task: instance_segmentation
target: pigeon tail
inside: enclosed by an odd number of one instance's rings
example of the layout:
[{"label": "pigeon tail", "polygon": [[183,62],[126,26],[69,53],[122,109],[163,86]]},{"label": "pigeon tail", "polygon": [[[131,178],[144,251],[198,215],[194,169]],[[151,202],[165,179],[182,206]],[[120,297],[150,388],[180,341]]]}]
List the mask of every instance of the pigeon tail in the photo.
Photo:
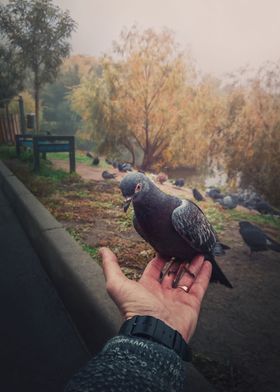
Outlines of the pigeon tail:
[{"label": "pigeon tail", "polygon": [[271,241],[271,245],[269,246],[271,250],[278,252],[280,252],[280,244],[277,242],[273,240]]},{"label": "pigeon tail", "polygon": [[205,258],[208,260],[212,263],[212,274],[210,280],[210,282],[219,283],[229,288],[233,288],[233,287],[229,281],[220,268],[215,259],[214,256],[212,256]]}]

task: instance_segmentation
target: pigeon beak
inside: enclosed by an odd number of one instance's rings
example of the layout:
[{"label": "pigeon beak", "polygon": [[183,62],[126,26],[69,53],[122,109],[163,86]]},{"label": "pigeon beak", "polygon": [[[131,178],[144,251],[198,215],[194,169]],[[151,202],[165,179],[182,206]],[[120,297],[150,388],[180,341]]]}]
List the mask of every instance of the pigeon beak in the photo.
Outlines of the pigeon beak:
[{"label": "pigeon beak", "polygon": [[129,207],[132,200],[132,197],[129,197],[125,199],[125,202],[123,208],[124,208],[124,212],[126,213]]}]

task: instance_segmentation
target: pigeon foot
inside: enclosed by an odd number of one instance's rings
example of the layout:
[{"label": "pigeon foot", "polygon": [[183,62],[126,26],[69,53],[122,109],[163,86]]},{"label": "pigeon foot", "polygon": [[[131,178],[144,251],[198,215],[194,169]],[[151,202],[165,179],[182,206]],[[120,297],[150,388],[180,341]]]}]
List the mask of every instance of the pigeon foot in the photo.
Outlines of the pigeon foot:
[{"label": "pigeon foot", "polygon": [[167,275],[175,274],[175,277],[172,283],[172,288],[176,288],[184,274],[186,273],[191,276],[192,279],[195,279],[195,274],[193,273],[189,270],[190,263],[188,262],[178,262],[175,258],[171,258],[165,265],[160,274],[159,282],[162,283],[163,279]]},{"label": "pigeon foot", "polygon": [[190,263],[188,262],[181,262],[178,270],[174,279],[172,283],[172,288],[174,288],[178,287],[178,285],[181,279],[185,273],[186,273],[191,276],[192,279],[195,279],[196,275],[189,270]]}]

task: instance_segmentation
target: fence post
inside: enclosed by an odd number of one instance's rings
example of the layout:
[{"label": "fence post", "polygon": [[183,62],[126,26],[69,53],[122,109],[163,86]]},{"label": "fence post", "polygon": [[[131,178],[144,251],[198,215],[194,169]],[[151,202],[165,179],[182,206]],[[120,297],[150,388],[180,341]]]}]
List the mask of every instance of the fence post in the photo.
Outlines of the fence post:
[{"label": "fence post", "polygon": [[0,116],[0,143],[5,142],[4,133],[4,129],[3,118],[4,117]]},{"label": "fence post", "polygon": [[24,134],[26,133],[26,122],[25,118],[24,105],[22,96],[19,96],[18,100],[19,104],[20,121],[20,125],[21,133]]},{"label": "fence post", "polygon": [[34,171],[37,175],[39,173],[40,165],[40,156],[39,149],[38,136],[34,136],[33,139],[33,151],[34,167]]},{"label": "fence post", "polygon": [[70,136],[69,139],[69,153],[70,169],[70,173],[75,172],[75,140],[74,136]]}]

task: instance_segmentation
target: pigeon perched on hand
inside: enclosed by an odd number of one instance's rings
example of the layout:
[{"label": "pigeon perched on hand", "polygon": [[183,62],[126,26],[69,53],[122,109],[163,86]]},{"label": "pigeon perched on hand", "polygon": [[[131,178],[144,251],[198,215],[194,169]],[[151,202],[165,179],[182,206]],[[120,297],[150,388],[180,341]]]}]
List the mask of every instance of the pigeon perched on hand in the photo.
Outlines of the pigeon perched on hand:
[{"label": "pigeon perched on hand", "polygon": [[245,243],[249,246],[251,256],[253,252],[272,250],[277,251],[275,252],[280,252],[280,244],[274,240],[266,234],[258,227],[254,225],[247,221],[240,221],[239,224],[240,229],[239,230],[242,237]]},{"label": "pigeon perched on hand", "polygon": [[[200,208],[194,203],[188,200],[183,200],[177,197],[165,194],[147,177],[140,173],[132,173],[125,176],[120,183],[120,188],[125,199],[124,209],[126,212],[132,202],[135,214],[133,222],[136,230],[141,237],[151,245],[160,256],[168,261],[174,259],[185,267],[185,263],[190,263],[196,254],[202,254],[213,264],[211,281],[220,283],[228,287],[232,288],[232,286],[218,265],[215,259],[215,255],[224,253],[223,245],[218,242],[213,228]],[[173,282],[173,287],[177,287],[180,279],[181,276],[176,276]],[[182,268],[179,267],[177,274],[182,273]]]}]

